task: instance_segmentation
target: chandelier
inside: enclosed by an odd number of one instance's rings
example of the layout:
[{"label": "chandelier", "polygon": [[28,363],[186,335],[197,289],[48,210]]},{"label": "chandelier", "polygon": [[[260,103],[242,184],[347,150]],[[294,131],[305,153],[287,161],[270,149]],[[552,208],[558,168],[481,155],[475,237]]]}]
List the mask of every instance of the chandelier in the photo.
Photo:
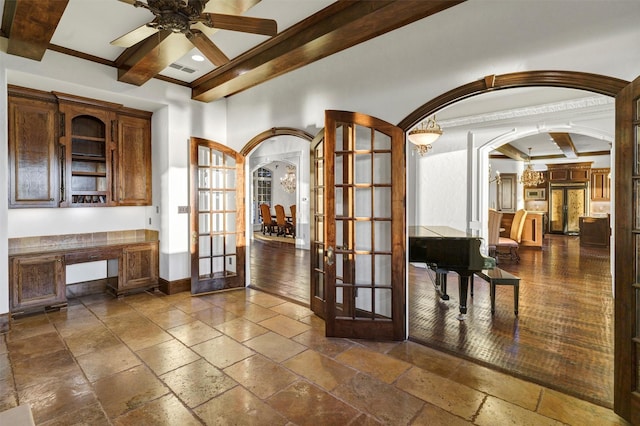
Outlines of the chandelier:
[{"label": "chandelier", "polygon": [[295,172],[296,170],[295,166],[287,166],[287,171],[285,175],[279,180],[282,186],[284,191],[288,193],[294,193],[296,190],[296,176]]},{"label": "chandelier", "polygon": [[437,140],[441,136],[443,132],[441,128],[437,123],[434,116],[428,119],[426,126],[424,122],[420,122],[420,126],[410,131],[407,136],[410,142],[416,145],[416,150],[421,156],[425,155],[432,146],[431,144]]},{"label": "chandelier", "polygon": [[520,182],[526,187],[532,187],[537,186],[544,183],[543,173],[533,170],[531,163],[531,149],[533,148],[528,148],[529,153],[527,161],[527,165],[520,178]]}]

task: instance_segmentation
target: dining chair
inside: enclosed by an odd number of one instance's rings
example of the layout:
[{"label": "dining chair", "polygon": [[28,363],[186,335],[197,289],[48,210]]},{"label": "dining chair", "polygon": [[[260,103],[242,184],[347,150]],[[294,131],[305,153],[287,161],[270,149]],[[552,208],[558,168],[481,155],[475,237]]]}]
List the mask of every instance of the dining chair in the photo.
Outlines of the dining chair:
[{"label": "dining chair", "polygon": [[290,208],[291,215],[292,235],[295,239],[296,232],[297,226],[296,228],[297,222],[296,216],[297,212],[296,209],[296,205],[291,205]]},{"label": "dining chair", "polygon": [[268,204],[260,204],[260,210],[262,221],[262,232],[264,236],[268,232],[270,236],[274,233],[278,234],[278,228],[277,223],[273,221],[271,214],[271,210]]},{"label": "dining chair", "polygon": [[279,204],[274,206],[276,214],[276,221],[278,230],[277,235],[281,235],[286,236],[287,234],[291,234],[292,224],[286,221],[286,217],[283,206]]}]

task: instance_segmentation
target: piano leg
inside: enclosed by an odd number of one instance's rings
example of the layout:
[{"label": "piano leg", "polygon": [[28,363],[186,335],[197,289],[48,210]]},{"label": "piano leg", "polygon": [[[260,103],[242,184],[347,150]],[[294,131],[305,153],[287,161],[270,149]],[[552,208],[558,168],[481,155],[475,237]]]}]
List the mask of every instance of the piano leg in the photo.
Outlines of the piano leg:
[{"label": "piano leg", "polygon": [[441,269],[436,269],[436,289],[439,295],[442,300],[449,300],[450,298],[447,292],[447,275],[448,271]]},{"label": "piano leg", "polygon": [[469,280],[471,275],[463,274],[459,274],[459,298],[460,302],[459,309],[460,313],[458,317],[459,320],[464,320],[467,312],[467,300]]}]

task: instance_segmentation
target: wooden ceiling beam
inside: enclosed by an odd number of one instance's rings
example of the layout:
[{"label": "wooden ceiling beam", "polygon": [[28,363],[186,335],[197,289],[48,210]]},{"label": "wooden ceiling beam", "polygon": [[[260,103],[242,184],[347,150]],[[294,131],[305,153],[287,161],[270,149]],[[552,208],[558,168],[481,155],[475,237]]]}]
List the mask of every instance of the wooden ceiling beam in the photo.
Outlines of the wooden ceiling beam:
[{"label": "wooden ceiling beam", "polygon": [[461,3],[466,0],[446,1],[408,0],[398,1],[364,0],[362,1],[338,1],[310,17],[302,21],[194,82],[192,92],[192,99],[208,102],[237,93],[373,38]]},{"label": "wooden ceiling beam", "polygon": [[69,0],[5,0],[2,23],[2,31],[8,38],[7,53],[39,61],[43,58]]},{"label": "wooden ceiling beam", "polygon": [[519,161],[526,161],[529,159],[528,155],[519,150],[513,146],[507,143],[497,148],[496,151],[500,152],[505,156],[514,160]]},{"label": "wooden ceiling beam", "polygon": [[115,61],[118,68],[118,81],[124,82],[140,86],[147,82],[161,72],[171,64],[189,52],[195,46],[182,34],[173,32],[167,30],[159,32],[128,49]]},{"label": "wooden ceiling beam", "polygon": [[574,144],[573,143],[569,133],[549,133],[549,134],[564,154],[566,158],[570,158],[573,159],[578,158],[578,154]]}]

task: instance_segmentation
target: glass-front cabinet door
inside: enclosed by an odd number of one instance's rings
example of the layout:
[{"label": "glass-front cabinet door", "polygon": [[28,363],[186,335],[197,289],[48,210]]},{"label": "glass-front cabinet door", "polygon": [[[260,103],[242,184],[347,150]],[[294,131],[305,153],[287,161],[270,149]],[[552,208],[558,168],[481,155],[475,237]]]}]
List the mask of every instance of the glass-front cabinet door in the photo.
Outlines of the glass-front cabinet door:
[{"label": "glass-front cabinet door", "polygon": [[242,156],[225,146],[217,143],[192,137],[190,154],[191,174],[191,294],[199,294],[236,287],[244,286],[244,259],[245,239],[244,235],[243,180]]}]

